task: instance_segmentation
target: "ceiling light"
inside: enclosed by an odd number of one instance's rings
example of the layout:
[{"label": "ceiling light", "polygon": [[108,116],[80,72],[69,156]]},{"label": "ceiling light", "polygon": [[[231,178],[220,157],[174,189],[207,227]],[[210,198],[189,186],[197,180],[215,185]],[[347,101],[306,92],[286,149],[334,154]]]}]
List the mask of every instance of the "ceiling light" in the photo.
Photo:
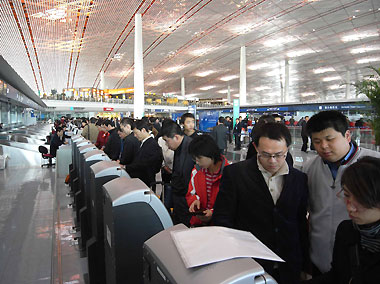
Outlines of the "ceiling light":
[{"label": "ceiling light", "polygon": [[230,76],[225,76],[221,78],[220,79],[220,80],[225,81],[229,81],[240,77],[236,75],[228,75]]},{"label": "ceiling light", "polygon": [[155,81],[147,83],[148,86],[157,86],[166,81],[164,80],[159,80]]},{"label": "ceiling light", "polygon": [[167,72],[172,73],[173,73],[177,72],[184,68],[184,66],[172,66],[174,67],[170,67],[164,70]]},{"label": "ceiling light", "polygon": [[316,52],[318,52],[312,49],[308,48],[306,49],[302,49],[288,52],[287,55],[287,56],[292,58],[293,57],[299,57],[304,55],[311,54]]},{"label": "ceiling light", "polygon": [[327,82],[332,81],[341,80],[341,77],[339,76],[332,76],[330,77],[326,77],[322,79],[322,81]]},{"label": "ceiling light", "polygon": [[215,86],[207,86],[199,88],[201,90],[205,91],[215,88]]},{"label": "ceiling light", "polygon": [[204,71],[196,73],[195,75],[201,77],[205,77],[216,72],[217,71],[211,70],[207,70],[209,71]]},{"label": "ceiling light", "polygon": [[[223,94],[227,94],[228,93],[228,89],[226,89],[217,91],[219,93]],[[230,89],[230,92],[235,91],[232,89]]]},{"label": "ceiling light", "polygon": [[250,70],[256,70],[268,67],[271,65],[268,63],[257,63],[259,64],[254,64],[247,67]]},{"label": "ceiling light", "polygon": [[321,67],[323,68],[318,68],[313,70],[314,73],[317,74],[322,74],[327,72],[331,72],[335,71],[334,68],[330,67]]},{"label": "ceiling light", "polygon": [[55,20],[65,19],[67,15],[66,10],[67,9],[61,8],[57,8],[59,9],[54,8],[52,9],[46,10],[45,12],[41,12],[31,15],[34,17],[39,18],[43,18],[54,21]]},{"label": "ceiling light", "polygon": [[351,34],[340,37],[343,42],[348,42],[355,41],[366,38],[379,36],[379,33],[376,31],[368,31],[359,33],[358,32]]},{"label": "ceiling light", "polygon": [[297,40],[298,39],[292,36],[287,36],[285,37],[267,40],[263,42],[264,45],[268,47],[276,47],[292,42]]},{"label": "ceiling light", "polygon": [[366,46],[368,47],[355,48],[350,50],[350,53],[354,54],[358,54],[368,52],[380,50],[380,46]]},{"label": "ceiling light", "polygon": [[244,34],[248,33],[252,30],[253,26],[252,24],[245,24],[247,25],[242,25],[236,26],[231,29],[232,32],[236,34]]},{"label": "ceiling light", "polygon": [[196,56],[200,56],[204,55],[212,50],[212,48],[208,47],[204,48],[203,48],[195,50],[189,52],[190,54]]},{"label": "ceiling light", "polygon": [[317,95],[313,92],[306,92],[299,94],[303,97],[308,97]]},{"label": "ceiling light", "polygon": [[266,86],[259,86],[261,87],[257,87],[253,88],[257,91],[260,91],[272,89],[270,87]]},{"label": "ceiling light", "polygon": [[240,95],[239,94],[235,94],[235,95],[232,96],[234,97],[240,97]]},{"label": "ceiling light", "polygon": [[359,64],[363,64],[372,62],[376,62],[380,61],[380,57],[373,57],[369,58],[363,58],[356,61],[358,65]]},{"label": "ceiling light", "polygon": [[333,90],[339,89],[345,87],[342,85],[334,84],[336,85],[332,85],[328,87],[328,89]]},{"label": "ceiling light", "polygon": [[194,93],[192,94],[188,94],[184,96],[187,98],[192,98],[199,95],[200,94]]}]

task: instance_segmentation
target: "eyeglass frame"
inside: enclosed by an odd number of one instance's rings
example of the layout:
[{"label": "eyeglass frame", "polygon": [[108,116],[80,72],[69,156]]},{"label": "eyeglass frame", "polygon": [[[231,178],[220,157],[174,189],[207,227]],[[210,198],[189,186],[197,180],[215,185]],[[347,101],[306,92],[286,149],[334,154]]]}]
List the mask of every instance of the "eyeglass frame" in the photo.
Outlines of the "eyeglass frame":
[{"label": "eyeglass frame", "polygon": [[284,152],[286,153],[281,154],[277,153],[275,154],[271,154],[264,152],[264,154],[262,154],[259,152],[257,153],[258,157],[262,157],[263,159],[270,160],[272,158],[273,158],[278,161],[279,160],[286,158],[286,157],[288,153],[288,151]]}]

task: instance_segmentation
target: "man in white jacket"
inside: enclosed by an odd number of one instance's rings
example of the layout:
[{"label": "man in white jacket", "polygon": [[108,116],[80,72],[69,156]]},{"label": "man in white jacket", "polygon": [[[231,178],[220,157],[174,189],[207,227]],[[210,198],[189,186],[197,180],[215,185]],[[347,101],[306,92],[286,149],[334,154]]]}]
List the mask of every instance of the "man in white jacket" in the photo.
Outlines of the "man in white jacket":
[{"label": "man in white jacket", "polygon": [[330,271],[336,229],[340,222],[349,218],[344,202],[339,199],[336,195],[341,191],[341,176],[345,169],[361,157],[366,156],[380,157],[380,153],[370,150],[361,148],[351,141],[351,134],[348,128],[348,122],[346,116],[337,111],[323,111],[311,117],[307,123],[307,131],[310,136],[318,155],[314,158],[310,160],[303,166],[303,170],[308,176],[309,195],[310,247],[310,256],[313,266],[313,276]]}]

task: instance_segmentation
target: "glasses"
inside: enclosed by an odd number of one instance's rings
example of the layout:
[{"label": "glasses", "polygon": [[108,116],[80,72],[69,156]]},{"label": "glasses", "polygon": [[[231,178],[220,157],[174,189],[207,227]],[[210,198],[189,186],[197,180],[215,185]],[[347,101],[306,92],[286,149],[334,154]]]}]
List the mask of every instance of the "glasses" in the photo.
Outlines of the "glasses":
[{"label": "glasses", "polygon": [[264,152],[262,153],[258,153],[258,157],[268,160],[272,158],[274,158],[276,160],[280,160],[284,159],[287,155],[287,151],[286,153],[281,153],[271,154]]}]

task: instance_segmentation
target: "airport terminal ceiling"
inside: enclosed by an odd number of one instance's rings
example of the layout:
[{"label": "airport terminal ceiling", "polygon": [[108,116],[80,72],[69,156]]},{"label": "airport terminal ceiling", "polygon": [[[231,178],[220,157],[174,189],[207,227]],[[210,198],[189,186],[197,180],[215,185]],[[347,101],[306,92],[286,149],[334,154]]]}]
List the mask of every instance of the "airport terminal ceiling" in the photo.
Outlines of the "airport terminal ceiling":
[{"label": "airport terminal ceiling", "polygon": [[[141,0],[78,0],[5,0],[0,3],[1,16],[0,53],[34,91],[42,93],[55,89],[87,87],[100,88],[101,71],[104,71],[104,88],[122,88],[133,87],[134,46],[134,14],[142,13],[145,92],[181,95],[181,77],[185,78],[186,96],[200,98],[227,98],[227,89],[229,85],[233,99],[239,92],[240,54],[241,46],[246,46],[247,77],[247,103],[278,103],[284,84],[286,60],[289,64],[289,102],[310,102],[318,100],[334,100],[346,98],[346,80],[353,82],[371,73],[365,66],[380,66],[380,0],[253,0]],[[350,97],[355,97],[355,89],[351,88]]]}]

